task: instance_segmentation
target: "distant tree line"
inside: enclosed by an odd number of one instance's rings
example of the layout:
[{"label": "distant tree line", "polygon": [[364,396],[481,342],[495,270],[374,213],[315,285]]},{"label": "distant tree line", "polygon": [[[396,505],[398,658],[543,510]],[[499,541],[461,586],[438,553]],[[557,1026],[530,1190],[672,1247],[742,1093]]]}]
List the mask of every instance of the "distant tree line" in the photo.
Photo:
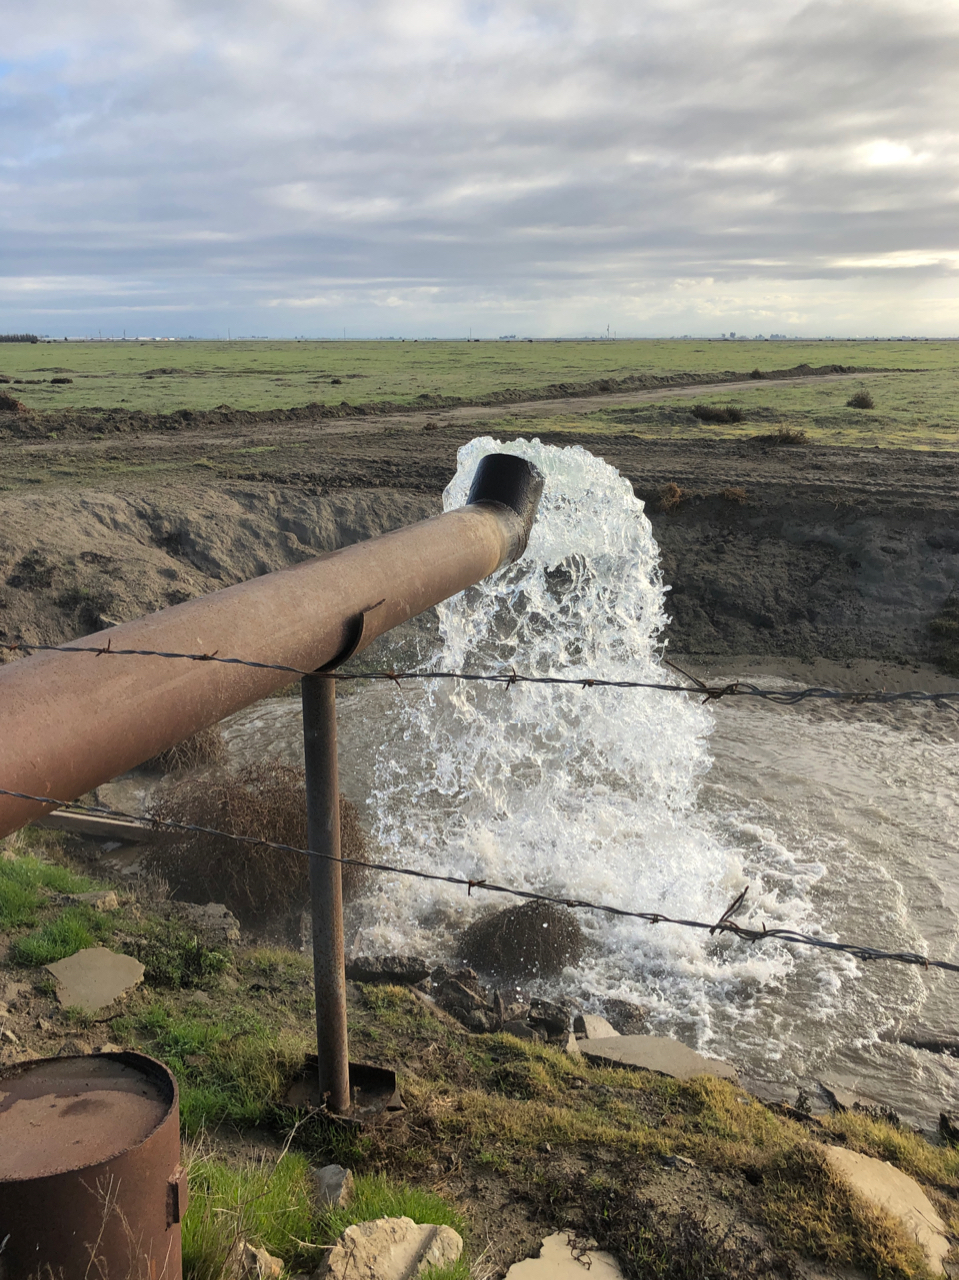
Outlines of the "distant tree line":
[{"label": "distant tree line", "polygon": [[39,343],[39,338],[36,334],[0,334],[0,343],[4,342],[9,343]]}]

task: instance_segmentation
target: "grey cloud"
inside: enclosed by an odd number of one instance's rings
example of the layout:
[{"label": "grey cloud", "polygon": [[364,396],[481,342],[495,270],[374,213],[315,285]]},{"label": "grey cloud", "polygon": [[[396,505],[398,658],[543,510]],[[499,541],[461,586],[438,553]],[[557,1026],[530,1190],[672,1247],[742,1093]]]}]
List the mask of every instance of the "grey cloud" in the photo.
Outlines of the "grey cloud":
[{"label": "grey cloud", "polygon": [[[741,288],[747,312],[764,286],[800,285],[798,311],[817,322],[815,283],[827,302],[837,281],[875,317],[877,288],[883,293],[884,323],[895,331],[905,292],[955,273],[955,258],[892,270],[858,263],[905,250],[957,249],[959,19],[950,1],[884,3],[589,3],[535,4],[377,3],[148,4],[138,12],[102,0],[85,6],[82,23],[64,2],[41,12],[16,3],[5,66],[0,63],[0,276],[16,279],[83,277],[60,301],[82,317],[129,305],[184,307],[194,329],[239,313],[258,331],[302,331],[307,312],[317,323],[373,324],[393,289],[393,327],[436,321],[460,333],[471,306],[522,307],[545,330],[551,306],[587,325],[600,305],[639,326],[646,295],[657,328],[662,288],[680,279],[686,328],[712,315],[716,281]],[[0,283],[0,307],[10,320],[29,315],[30,291]],[[286,315],[277,299],[336,298]]]}]

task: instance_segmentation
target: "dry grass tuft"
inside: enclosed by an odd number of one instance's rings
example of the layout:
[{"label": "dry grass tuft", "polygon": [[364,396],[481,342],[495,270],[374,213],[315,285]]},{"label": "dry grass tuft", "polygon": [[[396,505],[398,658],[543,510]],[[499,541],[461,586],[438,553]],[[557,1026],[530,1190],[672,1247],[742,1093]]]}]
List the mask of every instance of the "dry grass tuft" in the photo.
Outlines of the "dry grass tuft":
[{"label": "dry grass tuft", "polygon": [[659,501],[658,510],[663,513],[671,514],[676,512],[689,495],[686,491],[671,481],[659,490]]},{"label": "dry grass tuft", "polygon": [[202,766],[221,763],[224,757],[224,745],[219,725],[213,725],[202,730],[181,742],[149,759],[141,767],[147,771],[168,774],[184,773]]},{"label": "dry grass tuft", "polygon": [[[307,844],[305,780],[303,770],[274,761],[244,769],[236,775],[217,780],[184,778],[161,802],[155,817],[215,829],[228,834],[222,836],[201,832],[183,834],[155,851],[150,869],[168,881],[174,895],[182,900],[223,902],[243,923],[254,924],[299,913],[310,897],[307,859],[299,853],[253,845],[237,845],[228,835],[242,835],[304,849]],[[340,811],[342,857],[367,862],[366,843],[356,806],[341,796]],[[343,892],[347,900],[361,888],[367,874],[358,867],[343,866]]]},{"label": "dry grass tuft", "polygon": [[748,498],[747,492],[744,488],[738,487],[732,487],[721,490],[721,497],[726,501],[739,504],[743,504],[747,502]]},{"label": "dry grass tuft", "polygon": [[752,437],[752,442],[756,444],[762,444],[778,446],[799,445],[808,443],[808,436],[806,430],[780,425],[775,432],[767,433]]},{"label": "dry grass tuft", "polygon": [[732,405],[720,406],[701,404],[695,404],[691,410],[692,415],[702,422],[720,424],[730,424],[743,422],[745,416],[742,410]]}]

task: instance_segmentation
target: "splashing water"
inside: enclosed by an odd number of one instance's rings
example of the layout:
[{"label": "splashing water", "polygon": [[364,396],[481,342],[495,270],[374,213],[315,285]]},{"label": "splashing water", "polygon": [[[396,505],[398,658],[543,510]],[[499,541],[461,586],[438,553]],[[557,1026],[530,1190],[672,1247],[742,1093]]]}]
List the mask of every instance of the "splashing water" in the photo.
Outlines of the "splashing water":
[{"label": "splashing water", "polygon": [[[717,919],[740,890],[750,884],[752,911],[768,922],[810,927],[809,889],[824,872],[818,861],[803,862],[754,825],[730,841],[697,802],[710,759],[711,711],[693,699],[655,691],[436,683],[396,711],[377,759],[376,836],[390,858],[407,865],[688,918]],[[656,642],[666,622],[666,594],[651,526],[627,479],[580,447],[560,449],[522,440],[503,443],[483,437],[460,449],[458,472],[443,496],[446,510],[463,505],[478,460],[493,450],[531,459],[546,476],[545,490],[527,551],[520,561],[441,606],[438,669],[490,670],[669,682]],[[652,1009],[654,1019],[704,1046],[756,1017],[757,992],[784,984],[799,962],[789,950],[776,944],[750,950],[731,939],[579,912],[589,939],[589,956],[557,986],[587,1000],[601,994],[638,998]],[[395,880],[379,884],[371,896],[357,946],[453,955],[457,930],[485,909],[510,905],[510,899],[466,898],[461,889]],[[816,957],[816,975],[808,973],[821,1013],[828,1012],[850,960]]]}]

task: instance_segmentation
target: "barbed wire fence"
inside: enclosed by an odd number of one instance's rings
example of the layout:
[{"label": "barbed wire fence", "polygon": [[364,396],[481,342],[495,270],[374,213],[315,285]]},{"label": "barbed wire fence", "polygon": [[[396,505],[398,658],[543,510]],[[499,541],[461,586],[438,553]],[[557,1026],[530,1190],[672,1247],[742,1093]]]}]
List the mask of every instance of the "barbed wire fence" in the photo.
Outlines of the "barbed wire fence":
[{"label": "barbed wire fence", "polygon": [[645,690],[701,696],[704,702],[733,697],[750,698],[786,706],[817,700],[854,705],[868,705],[896,703],[928,704],[943,710],[959,710],[959,689],[942,692],[869,690],[847,691],[808,685],[797,689],[765,689],[741,679],[713,686],[664,658],[665,664],[689,681],[686,685],[661,682],[607,679],[599,676],[530,675],[516,672],[512,667],[498,672],[380,670],[349,672],[316,672],[288,665],[220,655],[219,651],[196,653],[114,648],[108,638],[106,645],[82,647],[21,642],[0,642],[0,650],[12,653],[58,652],[83,657],[147,657],[238,666],[284,673],[296,678],[314,676],[339,682],[388,681],[398,685],[402,682],[439,680],[496,684],[506,686],[531,685]]},{"label": "barbed wire fence", "polygon": [[615,917],[640,920],[652,925],[667,924],[707,932],[711,935],[727,933],[747,942],[778,940],[790,944],[843,953],[863,961],[891,961],[919,967],[959,973],[959,964],[911,952],[889,951],[866,945],[838,941],[785,928],[761,926],[757,928],[740,924],[733,918],[745,905],[749,886],[742,891],[716,921],[699,921],[669,916],[660,912],[636,910],[593,901],[498,884],[485,879],[474,879],[383,863],[339,857],[257,837],[227,832],[214,828],[154,816],[144,817],[106,806],[67,801],[0,788],[0,795],[53,807],[70,812],[122,820],[150,830],[206,835],[232,841],[238,845],[255,846],[339,863],[369,871],[464,887],[470,897],[474,890],[507,895],[573,909],[593,911]]},{"label": "barbed wire fence", "polygon": [[[743,890],[716,921],[699,921],[494,883],[485,879],[474,879],[383,863],[341,858],[278,842],[154,816],[146,817],[105,806],[25,793],[0,787],[0,795],[70,812],[125,821],[153,831],[203,835],[225,839],[239,846],[255,846],[360,867],[367,871],[465,887],[469,897],[476,890],[646,922],[651,925],[665,924],[715,934],[728,934],[748,943],[772,941],[846,954],[861,961],[887,961],[959,973],[959,964],[904,951],[889,951],[869,945],[840,941],[787,928],[743,925],[733,918],[745,905],[749,887]],[[208,653],[190,653],[114,648],[109,638],[105,645],[82,647],[25,642],[0,642],[0,651],[15,653],[56,652],[87,658],[147,657],[181,661],[214,663],[281,672],[297,679],[311,675],[339,682],[388,681],[400,686],[401,682],[441,680],[486,683],[504,686],[533,685],[643,690],[700,696],[704,702],[742,696],[789,707],[813,699],[856,705],[899,703],[926,704],[942,710],[959,711],[959,689],[938,693],[922,691],[846,691],[812,686],[795,689],[765,689],[741,680],[712,686],[664,658],[665,664],[689,681],[685,684],[575,676],[536,676],[517,673],[513,668],[491,673],[434,670],[402,671],[315,672],[287,665]]]}]

